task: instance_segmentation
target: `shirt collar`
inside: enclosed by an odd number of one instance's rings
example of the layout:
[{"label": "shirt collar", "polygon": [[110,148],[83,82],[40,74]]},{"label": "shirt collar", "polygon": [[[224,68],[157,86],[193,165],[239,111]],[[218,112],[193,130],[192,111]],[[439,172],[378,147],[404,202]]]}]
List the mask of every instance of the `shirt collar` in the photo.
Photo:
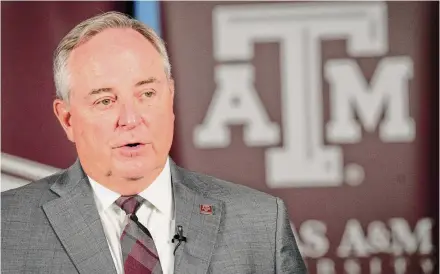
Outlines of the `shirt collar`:
[{"label": "shirt collar", "polygon": [[111,190],[100,184],[88,176],[89,181],[93,190],[96,203],[97,204],[98,212],[101,213],[110,207],[120,196],[120,194]]},{"label": "shirt collar", "polygon": [[[172,189],[169,156],[163,169],[156,179],[152,183],[152,184],[140,193],[138,195],[146,200],[171,220],[173,219],[173,198]],[[100,184],[88,176],[95,198],[98,202],[97,205],[99,214],[111,206],[120,196],[120,194],[111,190]]]},{"label": "shirt collar", "polygon": [[173,199],[171,177],[170,166],[169,162],[169,158],[167,158],[166,164],[161,172],[158,176],[152,183],[149,187],[142,191],[139,195],[140,196],[149,202],[163,214],[173,220]]}]

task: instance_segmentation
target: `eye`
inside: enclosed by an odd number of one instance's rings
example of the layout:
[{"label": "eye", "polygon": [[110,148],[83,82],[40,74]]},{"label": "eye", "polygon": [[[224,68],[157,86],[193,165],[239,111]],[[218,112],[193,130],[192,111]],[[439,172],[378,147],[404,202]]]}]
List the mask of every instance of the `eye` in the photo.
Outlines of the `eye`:
[{"label": "eye", "polygon": [[110,106],[114,101],[113,99],[109,98],[104,98],[100,100],[99,100],[94,104],[98,105],[105,106]]},{"label": "eye", "polygon": [[143,96],[150,98],[154,96],[155,92],[151,90],[145,92],[144,91]]},{"label": "eye", "polygon": [[111,100],[109,99],[105,99],[99,102],[104,105],[109,105],[111,102]]}]

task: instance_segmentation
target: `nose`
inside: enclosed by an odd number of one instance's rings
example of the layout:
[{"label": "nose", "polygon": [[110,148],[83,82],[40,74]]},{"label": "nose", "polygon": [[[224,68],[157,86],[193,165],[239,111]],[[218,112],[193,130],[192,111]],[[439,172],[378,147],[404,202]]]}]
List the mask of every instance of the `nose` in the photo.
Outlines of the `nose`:
[{"label": "nose", "polygon": [[121,105],[120,117],[119,118],[118,125],[123,128],[129,130],[134,128],[140,124],[141,120],[142,119],[140,114],[136,107],[134,103],[128,102],[130,103],[125,103]]}]

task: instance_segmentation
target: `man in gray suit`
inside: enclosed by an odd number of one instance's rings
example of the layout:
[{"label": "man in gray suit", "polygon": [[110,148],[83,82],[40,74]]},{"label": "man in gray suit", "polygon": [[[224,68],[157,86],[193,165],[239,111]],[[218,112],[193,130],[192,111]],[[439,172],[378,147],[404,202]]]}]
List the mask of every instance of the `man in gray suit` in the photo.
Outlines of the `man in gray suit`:
[{"label": "man in gray suit", "polygon": [[88,19],[75,27],[61,41],[54,55],[54,75],[58,98],[54,102],[54,111],[67,136],[76,145],[78,160],[68,169],[23,187],[2,193],[2,218],[1,261],[2,273],[182,273],[306,273],[306,268],[294,239],[285,206],[280,199],[254,190],[180,168],[168,156],[173,137],[174,121],[173,105],[174,87],[168,56],[163,41],[147,26],[120,13],[111,12]]}]

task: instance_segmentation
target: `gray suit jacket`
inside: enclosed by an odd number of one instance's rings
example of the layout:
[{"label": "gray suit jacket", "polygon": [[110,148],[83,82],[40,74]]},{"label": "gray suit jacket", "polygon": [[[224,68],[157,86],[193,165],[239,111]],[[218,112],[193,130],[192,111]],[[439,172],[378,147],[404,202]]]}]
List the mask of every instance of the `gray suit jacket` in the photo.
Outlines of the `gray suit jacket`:
[{"label": "gray suit jacket", "polygon": [[[176,225],[182,225],[187,241],[178,248],[175,255],[175,273],[201,274],[211,273],[306,273],[306,268],[297,247],[283,202],[279,199],[246,187],[219,180],[215,178],[191,172],[177,166],[171,160],[171,171],[176,213]],[[78,161],[68,169],[20,188],[1,193],[1,273],[79,273],[83,274],[100,273],[117,274],[114,265],[95,203],[91,186]],[[200,213],[200,205],[213,205],[214,211],[212,215]]]}]

